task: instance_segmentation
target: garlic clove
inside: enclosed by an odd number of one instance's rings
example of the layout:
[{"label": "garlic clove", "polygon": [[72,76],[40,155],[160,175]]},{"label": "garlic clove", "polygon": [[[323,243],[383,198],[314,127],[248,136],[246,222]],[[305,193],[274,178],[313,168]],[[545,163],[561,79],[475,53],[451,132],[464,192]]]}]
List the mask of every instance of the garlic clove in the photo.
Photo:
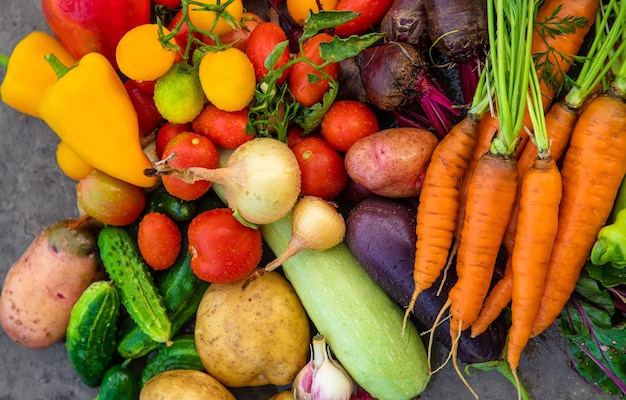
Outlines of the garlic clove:
[{"label": "garlic clove", "polygon": [[350,376],[345,370],[337,361],[333,359],[322,335],[318,334],[313,338],[312,347],[312,359],[298,374],[294,380],[292,387],[295,400],[349,400],[356,389],[356,385]]}]

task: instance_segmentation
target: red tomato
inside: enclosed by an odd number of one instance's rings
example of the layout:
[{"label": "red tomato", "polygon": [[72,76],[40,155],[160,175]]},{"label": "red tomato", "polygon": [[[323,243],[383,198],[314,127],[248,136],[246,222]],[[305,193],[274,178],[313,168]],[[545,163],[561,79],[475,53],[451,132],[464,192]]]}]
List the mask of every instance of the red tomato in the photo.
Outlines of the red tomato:
[{"label": "red tomato", "polygon": [[[321,101],[324,95],[329,89],[329,79],[325,77],[322,73],[318,71],[307,62],[301,61],[293,65],[289,74],[289,88],[293,94],[295,99],[305,107],[309,107]],[[319,47],[320,43],[325,42],[330,42],[333,37],[325,33],[319,33],[306,41],[302,46],[305,56],[315,64],[320,65],[324,62],[320,56]],[[324,67],[323,71],[331,77],[336,80],[338,76],[339,68],[339,63],[331,63]],[[309,82],[309,74],[317,75],[320,79],[313,83]]]},{"label": "red tomato", "polygon": [[[254,13],[248,12],[243,12],[241,22],[242,27],[233,30],[223,35],[219,36],[220,41],[224,44],[231,44],[236,48],[245,53],[249,41],[249,37],[259,24],[264,22],[261,17]],[[202,41],[209,45],[214,45],[217,43],[209,36],[203,36]]]},{"label": "red tomato", "polygon": [[248,276],[261,261],[262,253],[262,240],[260,230],[243,226],[233,215],[233,210],[226,208],[219,208],[202,212],[193,218],[188,228],[189,251],[192,255],[191,262],[191,268],[198,278],[213,283],[223,284],[240,280]]},{"label": "red tomato", "polygon": [[301,195],[308,195],[317,196],[327,200],[332,200],[342,191],[346,184],[347,180],[347,174],[345,169],[343,157],[327,143],[322,138],[314,137],[307,137],[294,147],[292,150],[296,156],[301,172]]},{"label": "red tomato", "polygon": [[137,241],[139,250],[145,262],[151,267],[156,270],[163,270],[172,266],[176,260],[180,252],[182,239],[180,230],[174,221],[166,215],[158,212],[150,212],[143,217],[139,224]]},{"label": "red tomato", "polygon": [[165,6],[169,8],[177,8],[181,6],[181,0],[153,0],[153,3],[157,5],[161,5]]},{"label": "red tomato", "polygon": [[164,149],[172,138],[177,135],[184,132],[191,132],[192,130],[191,124],[177,124],[169,122],[166,122],[158,129],[155,141],[157,158],[162,159]]},{"label": "red tomato", "polygon": [[[246,50],[246,54],[252,63],[258,81],[268,73],[268,69],[265,66],[266,59],[279,43],[287,41],[287,37],[284,31],[278,24],[270,22],[265,22],[258,25],[250,35]],[[275,69],[288,63],[290,59],[289,47],[287,45],[275,65]],[[289,68],[287,68],[276,82],[280,84],[286,80],[289,73]]]},{"label": "red tomato", "polygon": [[358,140],[363,137],[371,135],[379,130],[379,125],[375,112],[364,103],[352,100],[336,100],[324,116],[321,123],[321,133],[324,138],[332,147],[341,152],[345,152]]},{"label": "red tomato", "polygon": [[335,27],[335,34],[341,37],[347,37],[351,35],[358,35],[371,30],[380,23],[384,16],[391,7],[393,0],[339,0],[336,9],[338,11],[351,11],[358,12],[360,15],[354,19],[345,23]]},{"label": "red tomato", "polygon": [[[165,148],[163,154],[163,158],[168,158],[172,153],[176,153],[176,157],[171,160],[170,165],[177,168],[196,167],[202,167],[212,169],[217,168],[219,164],[219,154],[214,144],[206,137],[197,133],[185,132],[173,137]],[[203,180],[197,181],[193,183],[186,183],[177,177],[170,175],[162,175],[162,181],[165,188],[170,194],[184,200],[194,200],[200,197],[210,189],[212,182]]]},{"label": "red tomato", "polygon": [[158,128],[159,126],[164,120],[157,108],[153,96],[154,84],[152,84],[152,92],[147,91],[148,86],[137,81],[128,79],[124,84],[136,112],[139,126],[139,136],[146,136]]},{"label": "red tomato", "polygon": [[303,135],[304,129],[297,125],[293,125],[288,128],[287,133],[287,143],[289,148],[292,149],[304,139],[310,137],[317,137],[322,138],[321,133],[318,131],[313,132]]},{"label": "red tomato", "polygon": [[215,144],[220,147],[227,149],[234,149],[240,145],[254,138],[254,135],[246,133],[245,130],[248,120],[248,108],[232,112],[221,110],[212,104],[208,103],[203,110],[192,122],[192,128],[194,132],[207,136]]},{"label": "red tomato", "polygon": [[[187,43],[189,39],[189,28],[187,22],[183,22],[178,32],[175,36],[176,43],[180,48],[180,52],[184,53]],[[179,10],[172,19],[169,25],[168,24],[168,29],[171,31],[178,25],[183,16],[182,10]],[[198,40],[202,40],[202,36],[199,32],[194,32],[194,38]],[[180,0],[177,1],[180,3]]]}]

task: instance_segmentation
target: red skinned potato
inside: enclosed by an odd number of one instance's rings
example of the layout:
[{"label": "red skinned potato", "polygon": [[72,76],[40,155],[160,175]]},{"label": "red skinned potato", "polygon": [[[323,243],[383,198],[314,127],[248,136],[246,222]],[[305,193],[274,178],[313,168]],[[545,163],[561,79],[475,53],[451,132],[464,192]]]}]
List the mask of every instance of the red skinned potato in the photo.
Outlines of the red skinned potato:
[{"label": "red skinned potato", "polygon": [[73,220],[63,220],[50,225],[40,233],[10,269],[5,279],[0,298],[0,323],[8,336],[21,346],[31,349],[45,348],[63,339],[65,335],[72,308],[85,289],[92,283],[106,277],[97,250],[97,238],[100,224],[91,219],[79,223]]},{"label": "red skinned potato", "polygon": [[426,169],[428,165],[432,154],[439,141],[437,137],[429,131],[419,128],[406,127],[385,129],[363,138],[354,143],[345,154],[345,162],[346,170],[350,178],[368,190],[378,195],[391,198],[403,198],[416,196],[420,193]]}]

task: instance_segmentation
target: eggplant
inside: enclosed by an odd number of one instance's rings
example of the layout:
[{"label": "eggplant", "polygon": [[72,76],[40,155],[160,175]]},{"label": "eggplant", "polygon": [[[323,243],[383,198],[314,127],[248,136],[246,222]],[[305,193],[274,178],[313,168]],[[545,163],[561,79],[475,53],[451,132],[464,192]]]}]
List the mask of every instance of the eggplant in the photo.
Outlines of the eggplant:
[{"label": "eggplant", "polygon": [[[415,258],[416,228],[416,208],[414,204],[398,200],[381,197],[373,197],[362,200],[354,207],[346,219],[346,232],[345,241],[354,256],[368,273],[390,297],[403,307],[407,307],[414,289],[413,271]],[[505,344],[507,328],[502,315],[482,334],[475,338],[471,338],[468,329],[462,333],[459,344],[457,358],[462,362],[468,364],[499,360],[502,355]],[[447,298],[448,293],[456,281],[455,268],[450,268],[440,293],[436,295],[442,281],[436,281],[431,288],[422,292],[418,298],[410,318],[419,326],[430,329]],[[451,338],[449,332],[449,321],[447,312],[442,321],[435,331],[435,338],[447,348],[451,349]]]}]

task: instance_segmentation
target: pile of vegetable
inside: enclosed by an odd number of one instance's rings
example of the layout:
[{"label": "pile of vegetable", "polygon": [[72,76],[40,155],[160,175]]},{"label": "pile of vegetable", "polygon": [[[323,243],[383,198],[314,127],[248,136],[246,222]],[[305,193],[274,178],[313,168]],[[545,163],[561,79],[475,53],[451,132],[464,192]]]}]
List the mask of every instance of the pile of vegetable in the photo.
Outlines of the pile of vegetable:
[{"label": "pile of vegetable", "polygon": [[24,348],[41,349],[63,341],[72,367],[85,385],[99,388],[98,399],[208,398],[234,399],[233,388],[275,386],[276,398],[409,400],[418,397],[441,367],[432,365],[433,340],[440,341],[469,392],[477,398],[458,362],[479,369],[498,369],[516,388],[519,398],[529,398],[517,368],[527,342],[556,323],[570,344],[573,367],[591,384],[606,393],[625,393],[626,233],[626,4],[618,0],[565,2],[554,0],[421,1],[295,0],[260,2],[236,0],[117,0],[106,4],[86,0],[84,10],[67,7],[68,0],[42,0],[42,10],[54,35],[32,31],[1,61],[7,70],[0,91],[3,103],[45,123],[58,137],[58,168],[75,182],[79,216],[45,227],[7,274],[0,299],[0,324],[9,337]]}]

